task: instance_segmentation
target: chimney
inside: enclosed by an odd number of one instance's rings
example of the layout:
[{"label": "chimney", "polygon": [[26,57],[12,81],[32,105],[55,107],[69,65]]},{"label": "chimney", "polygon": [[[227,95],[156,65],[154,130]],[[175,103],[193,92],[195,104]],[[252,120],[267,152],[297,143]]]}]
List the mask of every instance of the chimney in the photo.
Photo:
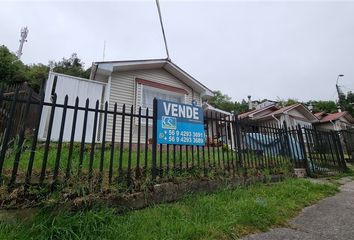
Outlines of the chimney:
[{"label": "chimney", "polygon": [[253,106],[252,107],[251,95],[248,95],[248,106],[249,110],[252,110]]},{"label": "chimney", "polygon": [[313,112],[313,106],[311,102],[308,107],[308,109],[311,111],[309,112]]}]

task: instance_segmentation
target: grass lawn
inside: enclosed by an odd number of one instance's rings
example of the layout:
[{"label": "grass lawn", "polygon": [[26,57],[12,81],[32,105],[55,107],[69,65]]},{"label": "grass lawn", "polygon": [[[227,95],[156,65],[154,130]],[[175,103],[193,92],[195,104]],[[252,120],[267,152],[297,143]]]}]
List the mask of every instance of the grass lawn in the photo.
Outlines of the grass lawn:
[{"label": "grass lawn", "polygon": [[158,205],[141,210],[128,212],[122,215],[116,215],[114,208],[100,207],[90,210],[76,212],[58,211],[42,210],[29,220],[1,220],[0,225],[0,239],[122,239],[126,240],[147,239],[236,239],[240,236],[253,232],[266,230],[273,226],[286,225],[287,220],[295,215],[304,207],[314,203],[327,196],[334,195],[337,191],[336,186],[315,184],[303,179],[288,179],[282,182],[267,185],[261,184],[248,187],[241,187],[234,190],[225,190],[212,194],[201,194],[190,196],[176,203]]}]

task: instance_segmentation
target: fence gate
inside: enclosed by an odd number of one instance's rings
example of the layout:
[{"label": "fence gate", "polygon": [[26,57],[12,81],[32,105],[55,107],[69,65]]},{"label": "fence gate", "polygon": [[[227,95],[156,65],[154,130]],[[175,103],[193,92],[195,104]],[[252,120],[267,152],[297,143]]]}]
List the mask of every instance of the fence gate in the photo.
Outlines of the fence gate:
[{"label": "fence gate", "polygon": [[330,174],[344,171],[346,168],[343,151],[340,139],[338,132],[332,131],[326,131],[318,130],[315,128],[303,128],[303,135],[305,136],[304,143],[306,151],[307,158],[308,170],[310,174]]},{"label": "fence gate", "polygon": [[350,162],[354,162],[354,129],[349,129],[351,130],[345,130],[341,131],[341,139],[344,144],[344,146],[345,158]]}]

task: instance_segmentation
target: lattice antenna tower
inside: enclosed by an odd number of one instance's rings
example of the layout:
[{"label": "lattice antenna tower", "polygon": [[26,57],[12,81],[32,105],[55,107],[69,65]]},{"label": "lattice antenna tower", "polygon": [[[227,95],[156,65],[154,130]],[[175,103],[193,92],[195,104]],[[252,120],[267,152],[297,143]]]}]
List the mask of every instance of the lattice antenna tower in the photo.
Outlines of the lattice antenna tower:
[{"label": "lattice antenna tower", "polygon": [[16,53],[18,59],[20,59],[23,53],[22,50],[23,52],[23,47],[25,42],[27,42],[27,38],[28,34],[29,31],[27,26],[21,29],[21,32],[20,37],[21,37],[19,41],[20,43],[18,51]]}]

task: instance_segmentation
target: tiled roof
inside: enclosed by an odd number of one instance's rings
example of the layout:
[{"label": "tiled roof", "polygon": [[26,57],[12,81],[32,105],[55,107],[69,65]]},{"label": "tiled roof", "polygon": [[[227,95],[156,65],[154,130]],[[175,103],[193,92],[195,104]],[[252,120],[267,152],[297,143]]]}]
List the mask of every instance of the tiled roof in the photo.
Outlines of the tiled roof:
[{"label": "tiled roof", "polygon": [[284,113],[284,112],[294,108],[302,104],[296,103],[296,104],[292,104],[292,105],[281,108],[271,113],[271,115],[275,115],[279,114]]},{"label": "tiled roof", "polygon": [[[302,106],[307,109],[304,105],[300,103],[295,103],[297,104],[292,104],[292,105],[281,108],[266,115],[260,117],[257,119],[264,119],[276,116],[277,115],[279,115],[296,108],[300,106]],[[317,121],[317,119],[308,109],[308,112],[312,115],[314,119],[313,121]],[[298,118],[299,117],[293,116],[291,117],[296,118]]]},{"label": "tiled roof", "polygon": [[320,118],[320,122],[328,122],[337,120],[342,117],[346,115],[347,114],[348,114],[345,110],[344,112],[340,112],[329,114],[325,116],[321,119]]},{"label": "tiled roof", "polygon": [[319,112],[314,114],[318,119],[321,119],[326,115],[328,114],[326,113],[322,111],[323,112]]},{"label": "tiled roof", "polygon": [[240,114],[239,113],[239,118],[241,119],[245,118],[254,113],[256,113],[261,112],[270,108],[276,108],[278,107],[274,104],[270,104],[272,105],[269,105],[260,109],[254,109],[250,111]]},{"label": "tiled roof", "polygon": [[256,109],[249,111],[238,115],[240,119],[242,119],[257,111]]}]

